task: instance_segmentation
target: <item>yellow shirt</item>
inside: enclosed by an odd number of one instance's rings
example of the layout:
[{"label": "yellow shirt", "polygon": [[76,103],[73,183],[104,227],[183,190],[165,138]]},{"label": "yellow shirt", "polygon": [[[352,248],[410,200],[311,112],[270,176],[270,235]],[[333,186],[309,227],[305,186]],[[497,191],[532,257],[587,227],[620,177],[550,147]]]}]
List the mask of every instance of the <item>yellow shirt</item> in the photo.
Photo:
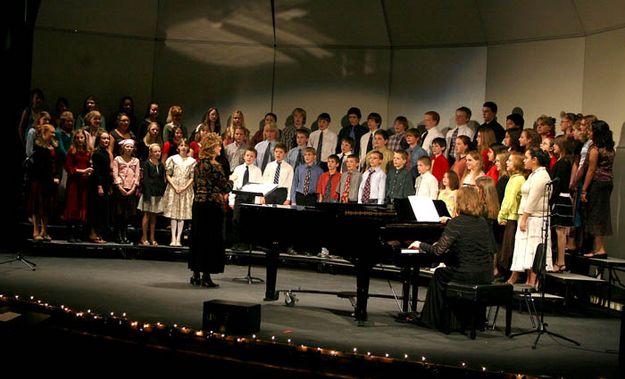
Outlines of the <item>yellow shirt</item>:
[{"label": "yellow shirt", "polygon": [[511,176],[505,188],[504,196],[498,216],[498,221],[500,222],[504,220],[518,220],[519,216],[518,211],[521,198],[521,186],[525,183],[525,179],[523,175],[517,173]]}]

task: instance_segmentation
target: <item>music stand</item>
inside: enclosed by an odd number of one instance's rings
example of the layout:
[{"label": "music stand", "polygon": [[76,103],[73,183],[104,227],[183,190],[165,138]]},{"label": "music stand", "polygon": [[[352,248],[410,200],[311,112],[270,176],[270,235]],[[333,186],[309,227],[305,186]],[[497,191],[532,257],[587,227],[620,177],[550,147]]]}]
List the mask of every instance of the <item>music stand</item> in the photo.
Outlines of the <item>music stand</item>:
[{"label": "music stand", "polygon": [[261,278],[252,276],[251,273],[251,264],[252,252],[252,248],[251,244],[249,244],[248,265],[247,275],[244,277],[233,278],[232,280],[234,281],[247,282],[248,285],[258,283],[264,283],[264,280]]},{"label": "music stand", "polygon": [[0,262],[0,266],[2,264],[14,262],[18,261],[22,263],[32,270],[33,271],[35,271],[37,265],[33,262],[25,258],[22,254],[18,252],[15,256],[14,258],[4,261]]},{"label": "music stand", "polygon": [[535,329],[510,335],[510,338],[522,335],[534,333],[538,334],[532,346],[532,350],[536,348],[540,338],[544,333],[564,340],[580,346],[579,342],[559,334],[552,332],[547,329],[548,325],[544,319],[545,297],[545,288],[547,260],[548,233],[550,225],[550,218],[551,214],[549,204],[549,200],[551,196],[554,181],[550,181],[545,186],[546,195],[543,205],[546,211],[543,216],[541,234],[542,242],[537,246],[535,258],[531,269],[536,272],[539,279],[539,284],[541,296],[541,302],[540,317],[537,318],[537,325]]},{"label": "music stand", "polygon": [[[241,188],[237,190],[232,191],[234,194],[248,196],[259,196],[264,197],[271,193],[278,187],[277,184],[270,184],[248,183]],[[264,283],[264,280],[258,277],[251,276],[252,246],[251,242],[248,246],[248,268],[247,275],[244,277],[232,278],[233,281],[247,282],[248,285],[258,283]]]}]

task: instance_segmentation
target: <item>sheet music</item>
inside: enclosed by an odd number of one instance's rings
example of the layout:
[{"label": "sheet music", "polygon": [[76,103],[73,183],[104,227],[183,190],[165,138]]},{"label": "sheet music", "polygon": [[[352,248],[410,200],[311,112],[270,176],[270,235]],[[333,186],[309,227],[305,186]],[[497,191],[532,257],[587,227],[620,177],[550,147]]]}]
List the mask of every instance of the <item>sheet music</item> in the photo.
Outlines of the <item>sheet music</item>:
[{"label": "sheet music", "polygon": [[418,222],[440,222],[440,217],[432,200],[430,197],[422,196],[417,196],[413,195],[408,197],[411,206],[414,214]]},{"label": "sheet music", "polygon": [[402,255],[407,254],[422,254],[426,253],[422,250],[418,249],[401,249],[401,253]]},{"label": "sheet music", "polygon": [[270,193],[274,191],[278,186],[277,184],[269,183],[248,183],[240,189],[232,192],[237,193],[243,193],[258,196],[265,196]]}]

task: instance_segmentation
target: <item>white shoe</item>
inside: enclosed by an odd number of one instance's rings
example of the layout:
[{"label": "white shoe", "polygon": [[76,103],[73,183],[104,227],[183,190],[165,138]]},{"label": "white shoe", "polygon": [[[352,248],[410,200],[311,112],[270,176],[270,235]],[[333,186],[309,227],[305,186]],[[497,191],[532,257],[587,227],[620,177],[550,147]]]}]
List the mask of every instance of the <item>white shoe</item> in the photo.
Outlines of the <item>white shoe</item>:
[{"label": "white shoe", "polygon": [[432,269],[432,271],[434,271],[439,268],[446,267],[446,265],[445,264],[441,262],[438,266]]},{"label": "white shoe", "polygon": [[329,258],[330,254],[328,249],[324,247],[322,247],[321,251],[318,255],[319,257],[324,258]]}]

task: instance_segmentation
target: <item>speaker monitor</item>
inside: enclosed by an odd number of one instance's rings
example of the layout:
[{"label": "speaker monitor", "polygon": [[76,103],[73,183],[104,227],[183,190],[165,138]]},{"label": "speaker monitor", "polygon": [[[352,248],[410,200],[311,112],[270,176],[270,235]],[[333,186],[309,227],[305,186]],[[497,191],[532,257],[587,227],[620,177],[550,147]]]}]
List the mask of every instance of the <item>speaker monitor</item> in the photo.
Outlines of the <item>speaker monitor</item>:
[{"label": "speaker monitor", "polygon": [[205,331],[210,331],[231,334],[249,334],[258,332],[260,330],[261,318],[261,306],[259,304],[222,300],[215,299],[203,302],[203,322],[202,329]]}]

